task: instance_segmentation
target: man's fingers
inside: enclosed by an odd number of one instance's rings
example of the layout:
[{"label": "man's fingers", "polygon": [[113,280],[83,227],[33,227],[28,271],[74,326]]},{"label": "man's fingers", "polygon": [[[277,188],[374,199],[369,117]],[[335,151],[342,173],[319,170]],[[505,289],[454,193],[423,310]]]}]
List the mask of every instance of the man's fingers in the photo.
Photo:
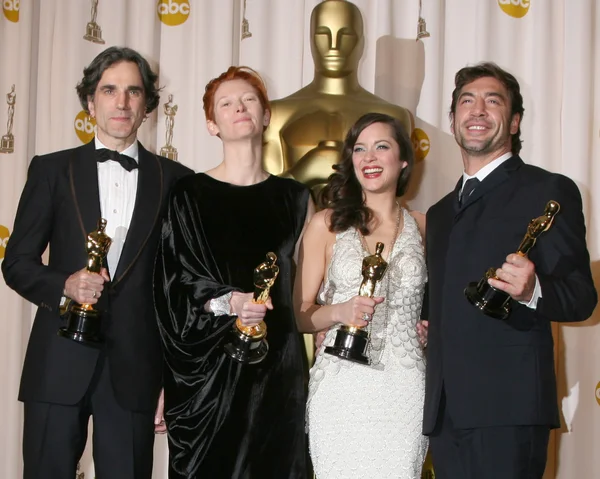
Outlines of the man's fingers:
[{"label": "man's fingers", "polygon": [[100,274],[104,281],[108,282],[110,281],[110,277],[107,269],[106,268],[102,268]]}]

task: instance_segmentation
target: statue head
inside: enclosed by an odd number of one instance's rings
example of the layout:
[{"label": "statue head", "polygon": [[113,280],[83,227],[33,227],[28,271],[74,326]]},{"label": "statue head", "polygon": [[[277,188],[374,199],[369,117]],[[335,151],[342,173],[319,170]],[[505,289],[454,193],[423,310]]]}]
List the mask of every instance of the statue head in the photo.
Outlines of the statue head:
[{"label": "statue head", "polygon": [[359,62],[363,52],[364,41],[362,16],[358,7],[349,1],[343,0],[325,0],[314,8],[311,15],[311,49],[316,71],[327,77],[340,78],[357,71]]}]

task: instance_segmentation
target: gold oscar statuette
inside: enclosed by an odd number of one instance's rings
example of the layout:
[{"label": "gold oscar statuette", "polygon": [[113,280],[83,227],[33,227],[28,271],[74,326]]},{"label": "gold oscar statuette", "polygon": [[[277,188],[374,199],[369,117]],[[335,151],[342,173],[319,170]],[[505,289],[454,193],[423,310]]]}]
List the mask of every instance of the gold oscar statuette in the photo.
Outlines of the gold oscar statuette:
[{"label": "gold oscar statuette", "polygon": [[[477,282],[472,282],[465,288],[464,293],[469,302],[481,310],[484,314],[497,319],[505,319],[511,314],[511,297],[506,293],[491,286],[487,280],[491,278],[498,279],[496,275],[496,268],[492,268],[488,269],[482,278]],[[520,256],[526,257],[540,235],[549,230],[553,223],[555,217],[560,210],[560,206],[558,202],[550,200],[546,205],[543,215],[531,220],[528,226],[527,231],[523,239],[516,252]]]},{"label": "gold oscar statuette", "polygon": [[252,34],[249,29],[249,23],[245,15],[246,15],[246,0],[244,0],[243,8],[242,23],[241,39],[243,40],[252,37]]},{"label": "gold oscar statuette", "polygon": [[16,100],[15,85],[13,84],[10,92],[6,96],[8,106],[7,127],[7,133],[1,137],[0,142],[0,153],[14,153],[14,136],[12,132],[14,121],[14,115]]},{"label": "gold oscar statuette", "polygon": [[[410,133],[413,129],[413,118],[408,109],[391,103],[368,91],[360,85],[358,75],[360,60],[363,54],[365,41],[363,19],[360,9],[350,1],[327,0],[315,3],[310,19],[310,45],[314,68],[314,77],[310,83],[288,96],[271,102],[271,117],[269,126],[264,133],[263,165],[270,174],[293,178],[308,186],[316,193],[326,184],[328,178],[333,172],[332,166],[340,161],[341,146],[349,128],[364,114],[374,112],[387,114],[399,120]],[[283,44],[290,41],[283,36],[278,40]]]},{"label": "gold oscar statuette", "polygon": [[[101,316],[100,311],[94,309],[91,304],[84,304],[74,303],[67,315],[66,326],[59,328],[58,335],[86,345],[97,346],[103,342],[101,331]],[[107,221],[102,217],[98,223],[97,230],[90,232],[87,237],[86,250],[88,257],[86,268],[89,273],[100,273],[105,259],[111,244],[112,240],[105,232]]]},{"label": "gold oscar statuette", "polygon": [[[238,362],[246,364],[255,364],[261,362],[267,355],[269,348],[266,339],[267,327],[264,321],[254,326],[245,326],[238,317],[235,323],[230,334],[229,339],[224,348],[227,355]],[[253,276],[254,282],[254,292],[253,303],[263,304],[269,299],[270,289],[274,283],[279,273],[279,267],[276,265],[277,257],[272,251],[266,254],[266,261],[262,263],[255,268]]]},{"label": "gold oscar statuette", "polygon": [[[370,364],[370,359],[367,354],[367,349],[369,341],[369,334],[364,328],[344,324],[337,330],[334,345],[325,348],[325,352],[351,361],[363,364]],[[376,245],[376,250],[375,254],[367,256],[363,259],[362,268],[362,273],[363,279],[359,289],[358,296],[373,298],[376,285],[381,280],[387,269],[388,264],[381,255],[384,249],[384,244],[379,241]]]},{"label": "gold oscar statuette", "polygon": [[168,97],[168,101],[164,105],[164,109],[166,128],[166,144],[160,149],[160,155],[172,160],[177,161],[178,155],[177,149],[172,145],[175,116],[177,112],[178,106],[173,104],[173,96],[171,93]]},{"label": "gold oscar statuette", "polygon": [[98,2],[100,0],[91,0],[91,20],[87,23],[86,28],[86,33],[83,38],[91,42],[99,44],[104,44],[105,42],[102,37],[102,30],[100,26],[96,23],[97,16]]}]

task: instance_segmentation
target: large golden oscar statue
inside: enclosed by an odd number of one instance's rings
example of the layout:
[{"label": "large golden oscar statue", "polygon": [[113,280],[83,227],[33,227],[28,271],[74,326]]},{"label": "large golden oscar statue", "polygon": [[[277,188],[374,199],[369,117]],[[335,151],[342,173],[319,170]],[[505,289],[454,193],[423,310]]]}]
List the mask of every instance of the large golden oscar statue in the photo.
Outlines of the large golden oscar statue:
[{"label": "large golden oscar statue", "polygon": [[358,82],[358,66],[364,47],[363,20],[360,11],[354,4],[344,0],[325,0],[314,8],[311,15],[311,49],[315,67],[315,76],[310,84],[287,97],[271,103],[272,111],[270,124],[265,133],[264,166],[270,173],[294,178],[315,190],[319,189],[332,172],[331,165],[339,161],[341,144],[349,127],[362,115],[369,112],[385,113],[397,118],[404,124],[410,134],[413,128],[412,114],[406,109],[383,100],[361,87]]}]

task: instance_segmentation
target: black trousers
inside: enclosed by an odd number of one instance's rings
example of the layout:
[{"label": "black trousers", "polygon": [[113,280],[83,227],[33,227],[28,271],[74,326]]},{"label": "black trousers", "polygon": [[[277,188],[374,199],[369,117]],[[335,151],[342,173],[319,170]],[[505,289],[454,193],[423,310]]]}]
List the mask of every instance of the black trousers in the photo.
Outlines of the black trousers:
[{"label": "black trousers", "polygon": [[550,429],[546,426],[523,426],[487,427],[468,429],[458,429],[454,427],[445,405],[445,398],[442,397],[439,414],[435,430],[430,436],[430,446],[436,479],[541,479],[545,470]]},{"label": "black trousers", "polygon": [[25,402],[24,407],[24,435],[23,439],[24,479],[63,479],[76,477],[76,466],[85,448],[88,432],[89,417],[93,417],[93,454],[96,479],[151,479],[153,460],[154,428],[154,412],[134,412],[123,409],[116,400],[111,381],[108,364],[104,358],[100,358],[92,381],[84,398],[75,406],[35,402]]}]

